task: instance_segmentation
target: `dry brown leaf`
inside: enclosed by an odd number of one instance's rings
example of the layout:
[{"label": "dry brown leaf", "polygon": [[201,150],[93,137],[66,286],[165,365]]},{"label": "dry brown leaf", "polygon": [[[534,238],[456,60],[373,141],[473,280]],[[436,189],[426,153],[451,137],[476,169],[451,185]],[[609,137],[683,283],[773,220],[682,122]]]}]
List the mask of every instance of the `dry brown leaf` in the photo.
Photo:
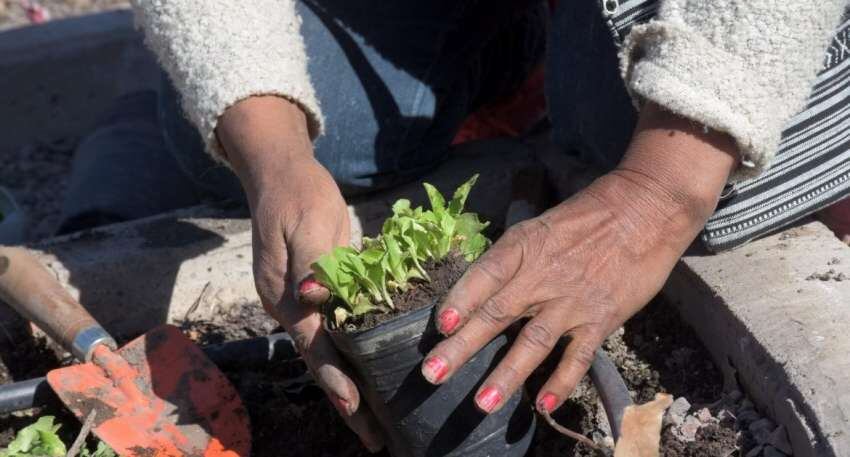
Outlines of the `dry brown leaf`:
[{"label": "dry brown leaf", "polygon": [[673,403],[672,395],[659,393],[654,400],[642,405],[635,405],[626,407],[622,423],[622,433],[615,449],[614,457],[658,457],[663,416],[667,408]]}]

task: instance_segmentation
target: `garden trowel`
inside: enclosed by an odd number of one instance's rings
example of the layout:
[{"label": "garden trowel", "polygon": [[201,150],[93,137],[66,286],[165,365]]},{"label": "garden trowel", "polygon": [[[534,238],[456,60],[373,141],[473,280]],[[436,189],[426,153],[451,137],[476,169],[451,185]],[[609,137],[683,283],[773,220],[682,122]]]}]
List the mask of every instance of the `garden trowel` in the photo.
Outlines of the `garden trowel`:
[{"label": "garden trowel", "polygon": [[164,325],[156,328],[118,349],[114,340],[35,258],[24,249],[0,246],[0,298],[44,331],[84,363],[54,370],[47,374],[48,382],[61,400],[82,421],[91,423],[93,433],[121,456],[144,457],[248,457],[250,452],[250,433],[248,416],[234,387],[202,351],[175,327]]}]

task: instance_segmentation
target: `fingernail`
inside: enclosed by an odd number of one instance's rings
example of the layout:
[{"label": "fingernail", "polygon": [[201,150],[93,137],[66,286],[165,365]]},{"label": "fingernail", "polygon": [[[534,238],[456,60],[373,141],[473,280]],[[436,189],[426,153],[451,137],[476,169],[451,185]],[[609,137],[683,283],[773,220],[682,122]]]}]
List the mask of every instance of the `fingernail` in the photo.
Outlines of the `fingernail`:
[{"label": "fingernail", "polygon": [[299,294],[303,296],[304,295],[308,294],[320,289],[322,286],[316,279],[312,277],[308,277],[301,282],[299,286]]},{"label": "fingernail", "polygon": [[545,412],[550,413],[554,410],[558,402],[558,398],[554,394],[550,393],[547,393],[541,397],[537,404],[538,408],[541,412]]},{"label": "fingernail", "polygon": [[351,405],[349,401],[340,397],[335,395],[331,395],[331,399],[333,404],[340,414],[347,416],[353,415],[353,411],[351,411]]},{"label": "fingernail", "polygon": [[501,393],[496,389],[492,387],[487,387],[480,392],[476,398],[476,402],[479,408],[485,412],[488,413],[492,412],[501,401],[502,397]]},{"label": "fingernail", "polygon": [[421,371],[426,380],[433,384],[437,384],[443,380],[448,371],[448,367],[444,360],[438,357],[429,357],[423,364]]},{"label": "fingernail", "polygon": [[439,321],[440,327],[441,332],[447,334],[452,333],[459,322],[460,318],[459,314],[456,310],[449,308],[441,313],[439,317]]}]

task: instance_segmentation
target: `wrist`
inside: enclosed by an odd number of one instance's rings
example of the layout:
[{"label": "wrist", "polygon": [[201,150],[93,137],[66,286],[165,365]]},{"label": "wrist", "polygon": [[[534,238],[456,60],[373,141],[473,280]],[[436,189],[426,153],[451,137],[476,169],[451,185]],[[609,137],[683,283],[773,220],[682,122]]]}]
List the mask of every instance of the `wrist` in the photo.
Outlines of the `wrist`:
[{"label": "wrist", "polygon": [[634,232],[632,238],[649,237],[665,243],[674,250],[685,249],[702,228],[715,209],[721,193],[736,162],[736,146],[732,138],[721,132],[706,131],[703,127],[650,104],[642,111],[631,143],[624,158],[615,170],[599,179],[588,190],[606,205],[614,208],[625,227]]},{"label": "wrist", "polygon": [[629,175],[643,186],[652,190],[660,204],[684,207],[701,227],[716,207],[720,195],[737,163],[737,146],[730,136],[722,132],[709,130],[697,123],[669,112],[653,104],[648,104],[641,112],[634,136],[624,158],[615,170],[616,174]]},{"label": "wrist", "polygon": [[228,108],[220,118],[215,132],[225,152],[227,160],[249,194],[281,180],[282,173],[295,167],[297,162],[313,161],[313,150],[307,127],[307,118],[298,106],[282,97],[274,96],[255,96],[241,101]]}]

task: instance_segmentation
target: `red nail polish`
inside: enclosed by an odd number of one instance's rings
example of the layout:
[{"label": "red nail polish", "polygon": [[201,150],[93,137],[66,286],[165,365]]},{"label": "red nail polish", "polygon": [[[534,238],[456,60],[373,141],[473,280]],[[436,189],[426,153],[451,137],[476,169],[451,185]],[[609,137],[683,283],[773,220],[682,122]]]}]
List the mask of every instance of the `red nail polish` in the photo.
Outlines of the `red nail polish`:
[{"label": "red nail polish", "polygon": [[542,396],[538,402],[538,408],[539,410],[551,413],[555,408],[558,402],[558,398],[554,394],[550,393],[546,393],[546,394]]},{"label": "red nail polish", "polygon": [[312,277],[308,277],[301,282],[299,286],[299,295],[305,295],[310,293],[322,287],[322,286],[316,279]]},{"label": "red nail polish", "polygon": [[501,393],[496,389],[492,387],[486,387],[477,395],[476,402],[480,409],[487,413],[492,412],[501,401],[502,397]]},{"label": "red nail polish", "polygon": [[422,369],[423,376],[430,382],[434,384],[441,382],[447,373],[448,367],[446,363],[439,357],[430,357],[424,362]]},{"label": "red nail polish", "polygon": [[448,334],[452,332],[458,324],[460,320],[460,316],[456,310],[449,308],[444,311],[440,314],[439,319],[440,329],[443,333]]},{"label": "red nail polish", "polygon": [[349,416],[354,413],[350,409],[350,404],[347,400],[335,395],[330,395],[332,402],[340,414],[347,416]]}]

